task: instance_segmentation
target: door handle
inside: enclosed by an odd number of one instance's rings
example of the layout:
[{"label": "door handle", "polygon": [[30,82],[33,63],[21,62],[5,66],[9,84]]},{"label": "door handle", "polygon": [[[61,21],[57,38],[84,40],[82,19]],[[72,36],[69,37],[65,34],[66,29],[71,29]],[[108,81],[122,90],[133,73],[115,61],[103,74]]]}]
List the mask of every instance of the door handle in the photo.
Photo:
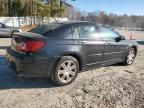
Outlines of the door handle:
[{"label": "door handle", "polygon": [[105,42],[109,45],[111,45],[111,42]]},{"label": "door handle", "polygon": [[80,41],[79,42],[79,43],[84,44],[87,42],[83,40],[82,40]]}]

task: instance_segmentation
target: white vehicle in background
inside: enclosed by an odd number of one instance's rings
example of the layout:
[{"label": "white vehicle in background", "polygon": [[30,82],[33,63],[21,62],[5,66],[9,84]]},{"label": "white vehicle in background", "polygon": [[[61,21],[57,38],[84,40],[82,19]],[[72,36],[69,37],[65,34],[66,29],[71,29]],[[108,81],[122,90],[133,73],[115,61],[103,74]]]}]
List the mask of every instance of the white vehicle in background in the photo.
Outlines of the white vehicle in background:
[{"label": "white vehicle in background", "polygon": [[16,32],[22,32],[22,30],[20,28],[16,27],[8,26],[0,22],[0,38],[11,38],[13,33]]}]

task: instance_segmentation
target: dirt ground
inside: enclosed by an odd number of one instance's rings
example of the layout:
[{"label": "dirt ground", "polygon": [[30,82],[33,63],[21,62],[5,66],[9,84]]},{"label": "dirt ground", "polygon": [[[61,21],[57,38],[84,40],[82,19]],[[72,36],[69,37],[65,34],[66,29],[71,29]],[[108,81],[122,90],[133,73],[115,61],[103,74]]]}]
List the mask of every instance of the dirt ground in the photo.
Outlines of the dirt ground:
[{"label": "dirt ground", "polygon": [[[18,78],[15,74],[7,65],[5,61],[3,56],[0,57],[0,107],[3,108],[144,108],[144,46],[140,46],[139,50],[138,55],[133,65],[129,66],[123,66],[119,64],[111,66],[99,68],[94,70],[86,71],[88,72],[83,72],[79,74],[77,79],[71,84],[67,86],[61,87],[56,87],[50,80],[46,79],[42,79]],[[6,46],[4,40],[2,45],[0,41],[1,46]],[[7,40],[8,42],[11,40]],[[6,44],[9,45],[9,43]]]}]

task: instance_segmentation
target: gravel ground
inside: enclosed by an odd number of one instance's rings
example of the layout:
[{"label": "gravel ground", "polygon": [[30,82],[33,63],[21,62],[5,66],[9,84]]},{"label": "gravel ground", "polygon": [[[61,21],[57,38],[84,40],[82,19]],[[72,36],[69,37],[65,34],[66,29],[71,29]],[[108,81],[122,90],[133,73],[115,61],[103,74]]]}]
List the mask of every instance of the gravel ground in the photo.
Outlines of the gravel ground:
[{"label": "gravel ground", "polygon": [[15,76],[14,72],[9,69],[5,62],[3,57],[0,58],[0,107],[3,108],[144,108],[144,52],[144,47],[140,47],[139,53],[133,65],[129,66],[123,66],[118,64],[113,66],[103,67],[98,69],[80,73],[77,78],[75,82],[67,86],[61,87],[56,87],[50,80],[46,79],[33,79],[19,78]]}]

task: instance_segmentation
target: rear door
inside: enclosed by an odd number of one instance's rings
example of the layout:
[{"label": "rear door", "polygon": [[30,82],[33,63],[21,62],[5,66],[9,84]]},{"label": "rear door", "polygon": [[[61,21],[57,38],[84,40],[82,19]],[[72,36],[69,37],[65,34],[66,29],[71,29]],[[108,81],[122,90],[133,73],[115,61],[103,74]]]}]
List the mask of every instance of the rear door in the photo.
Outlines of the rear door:
[{"label": "rear door", "polygon": [[100,32],[99,34],[98,29],[95,25],[91,24],[81,24],[83,25],[78,25],[73,28],[73,35],[75,47],[76,52],[79,52],[82,58],[83,62],[86,67],[90,67],[90,68],[94,65],[100,64],[101,61],[103,61],[104,46],[104,42],[100,37]]}]

